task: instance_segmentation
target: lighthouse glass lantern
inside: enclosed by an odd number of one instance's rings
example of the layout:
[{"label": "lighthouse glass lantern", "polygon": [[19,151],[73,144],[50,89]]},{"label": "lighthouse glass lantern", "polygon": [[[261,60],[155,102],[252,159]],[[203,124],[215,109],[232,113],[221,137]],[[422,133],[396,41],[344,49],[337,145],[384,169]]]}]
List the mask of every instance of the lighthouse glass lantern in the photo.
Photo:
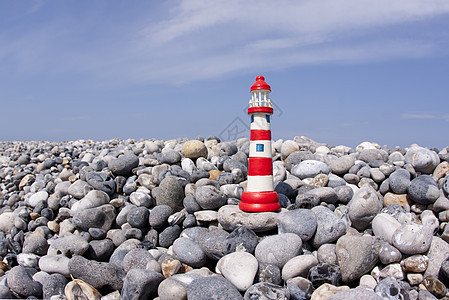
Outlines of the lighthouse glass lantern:
[{"label": "lighthouse glass lantern", "polygon": [[250,136],[250,144],[247,187],[246,191],[242,194],[239,208],[244,211],[251,212],[261,212],[276,211],[280,209],[277,193],[274,190],[272,160],[271,133],[271,122],[270,118],[273,113],[272,103],[269,97],[271,90],[270,86],[266,83],[263,76],[257,76],[256,81],[251,88],[251,99],[249,103],[248,113],[251,119]]}]

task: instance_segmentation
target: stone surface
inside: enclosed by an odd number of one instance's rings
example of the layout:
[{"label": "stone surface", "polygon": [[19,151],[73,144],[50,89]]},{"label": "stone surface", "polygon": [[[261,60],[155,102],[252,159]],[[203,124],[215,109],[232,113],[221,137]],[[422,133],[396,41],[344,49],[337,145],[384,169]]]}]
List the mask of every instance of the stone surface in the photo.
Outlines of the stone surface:
[{"label": "stone surface", "polygon": [[225,255],[218,262],[216,267],[217,271],[225,277],[230,282],[241,292],[246,291],[253,283],[256,274],[258,269],[258,262],[256,258],[251,254],[247,252],[236,252]]},{"label": "stone surface", "polygon": [[378,260],[378,255],[380,244],[374,237],[368,236],[355,236],[345,235],[338,239],[336,246],[336,253],[341,271],[343,282],[351,282],[358,279],[363,275],[370,271],[374,267]]},{"label": "stone surface", "polygon": [[165,177],[161,182],[159,186],[155,195],[156,205],[167,205],[172,208],[174,212],[182,210],[183,206],[184,193],[183,189],[181,185],[176,178],[172,177]]},{"label": "stone surface", "polygon": [[375,289],[375,293],[384,299],[410,299],[409,293],[408,292],[395,278],[391,277],[387,277],[387,278],[380,280],[378,284]]},{"label": "stone surface", "polygon": [[154,261],[156,260],[154,258],[147,250],[139,248],[138,248],[130,250],[125,256],[124,256],[122,264],[123,269],[125,273],[128,273],[130,270],[135,269],[145,269],[149,262]]},{"label": "stone surface", "polygon": [[50,274],[54,273],[58,273],[66,277],[70,277],[69,264],[70,258],[67,257],[62,255],[45,255],[40,258],[39,262],[39,266],[40,270],[46,272]]},{"label": "stone surface", "polygon": [[42,296],[42,284],[36,281],[31,277],[38,271],[32,268],[28,268],[20,266],[15,266],[8,272],[7,279],[8,285],[11,290],[16,293],[22,297],[26,297],[33,296],[39,298]]},{"label": "stone surface", "polygon": [[200,157],[208,158],[207,157],[207,152],[208,154],[207,148],[204,144],[204,143],[198,140],[192,140],[188,141],[183,144],[181,152],[184,157],[192,159],[196,159]]},{"label": "stone surface", "polygon": [[137,156],[133,154],[127,154],[129,155],[124,155],[115,159],[111,160],[108,164],[109,169],[115,174],[118,175],[125,175],[129,174],[132,170],[133,169],[137,167],[139,163],[139,160]]},{"label": "stone surface", "polygon": [[123,270],[115,265],[110,263],[98,262],[86,259],[80,256],[74,256],[69,262],[69,271],[71,275],[75,278],[80,279],[85,282],[91,285],[97,289],[106,288],[110,288],[114,290],[120,290],[123,286],[123,281],[125,277]]},{"label": "stone surface", "polygon": [[258,299],[288,299],[288,290],[280,286],[264,282],[260,282],[253,285],[245,292],[243,300]]},{"label": "stone surface", "polygon": [[318,264],[318,259],[314,255],[308,254],[300,255],[292,258],[283,266],[282,271],[282,280],[286,281],[291,278],[299,276],[306,278],[310,269],[314,266]]},{"label": "stone surface", "polygon": [[383,239],[389,243],[392,244],[393,239],[393,235],[394,233],[401,225],[394,217],[386,213],[378,213],[380,214],[376,215],[372,222],[372,227],[374,235]]},{"label": "stone surface", "polygon": [[246,226],[240,226],[232,231],[225,239],[223,242],[223,254],[227,254],[238,251],[245,251],[253,254],[258,243],[258,238],[254,231],[250,229]]},{"label": "stone surface", "polygon": [[166,279],[159,284],[158,289],[158,295],[161,300],[180,300],[187,299],[187,288],[190,283],[194,280],[200,278],[200,275],[188,274],[178,274]]},{"label": "stone surface", "polygon": [[410,173],[405,169],[399,169],[395,171],[389,176],[389,186],[392,192],[396,194],[403,194],[407,192],[408,187],[410,184]]},{"label": "stone surface", "polygon": [[218,294],[221,300],[234,300],[243,299],[240,293],[235,286],[226,279],[222,277],[206,277],[202,278],[195,279],[192,283],[188,285],[187,292],[187,299],[192,300],[208,300],[216,298]]},{"label": "stone surface", "polygon": [[311,300],[314,300],[327,299],[333,295],[343,291],[351,289],[347,286],[336,286],[332,284],[326,283],[325,283],[321,285],[312,293],[311,298]]},{"label": "stone surface", "polygon": [[59,274],[55,274],[51,275],[44,281],[43,286],[43,297],[44,299],[48,299],[53,296],[64,295],[65,287],[68,282],[66,278],[63,275]]},{"label": "stone surface", "polygon": [[41,235],[33,234],[26,237],[22,249],[23,253],[33,253],[39,255],[45,255],[49,246],[46,239]]},{"label": "stone surface", "polygon": [[407,224],[402,226],[395,230],[392,237],[392,244],[400,251],[405,254],[418,254],[426,252],[429,248],[431,244],[432,240],[432,230],[428,227],[418,224]]},{"label": "stone surface", "polygon": [[266,264],[273,264],[281,268],[284,266],[287,261],[299,254],[301,250],[302,242],[298,235],[291,233],[278,234],[280,235],[269,236],[262,240],[257,246],[255,250],[255,256],[259,263]]},{"label": "stone surface", "polygon": [[52,242],[48,250],[48,254],[59,255],[61,254],[68,257],[72,257],[72,255],[82,255],[86,252],[89,247],[88,242],[83,238],[79,236],[72,235],[70,236],[60,237],[52,241]]},{"label": "stone surface", "polygon": [[196,189],[195,194],[195,199],[202,209],[217,209],[221,207],[225,204],[227,199],[224,194],[220,192],[220,190],[215,187],[211,185],[203,185],[205,186],[200,186]]},{"label": "stone surface", "polygon": [[156,294],[159,285],[165,278],[159,273],[149,270],[135,269],[131,269],[127,274],[124,280],[123,287],[121,294],[121,299],[125,300],[136,299],[140,300],[149,299],[149,297]]},{"label": "stone surface", "polygon": [[346,233],[346,226],[344,222],[335,215],[332,211],[327,208],[323,206],[317,206],[312,208],[312,212],[316,215],[317,221],[317,229],[315,234],[312,240],[312,245],[317,248],[324,244],[333,242]]},{"label": "stone surface", "polygon": [[277,212],[250,213],[241,211],[238,207],[238,205],[223,205],[218,211],[218,221],[222,227],[226,230],[231,231],[241,226],[246,226],[255,232],[263,232],[271,230],[277,227],[277,220],[279,213]]},{"label": "stone surface", "polygon": [[442,263],[449,257],[449,244],[440,238],[436,236],[432,237],[431,245],[426,255],[429,260],[427,268],[424,274],[425,277],[432,275],[434,276],[438,276]]},{"label": "stone surface", "polygon": [[201,267],[205,264],[206,260],[206,255],[204,251],[198,244],[191,240],[183,237],[180,237],[174,241],[173,246],[173,253],[180,261],[185,263],[193,267],[197,267],[197,268]]},{"label": "stone surface", "polygon": [[278,233],[294,233],[298,235],[303,241],[307,241],[311,239],[316,231],[317,225],[317,218],[315,214],[310,210],[306,209],[294,209],[296,210],[287,211],[280,213],[277,219],[278,229]]},{"label": "stone surface", "polygon": [[111,204],[107,204],[98,207],[82,210],[74,213],[73,221],[74,225],[84,231],[88,231],[90,227],[91,228],[98,228],[102,229],[106,231],[110,229],[115,219],[116,215],[115,209]]},{"label": "stone surface", "polygon": [[438,188],[437,184],[433,178],[429,175],[422,175],[412,180],[408,188],[408,194],[413,201],[420,204],[425,204],[425,205],[434,203],[440,196],[440,192]]},{"label": "stone surface", "polygon": [[373,290],[364,288],[362,287],[358,287],[358,288],[346,290],[337,293],[329,297],[328,300],[353,300],[362,299],[379,300],[383,300],[381,299],[383,298],[376,294]]},{"label": "stone surface", "polygon": [[348,204],[349,208],[348,215],[352,223],[352,226],[359,230],[364,230],[370,223],[379,212],[382,208],[382,203],[379,198],[375,191],[369,187],[362,187],[355,193],[352,199]]},{"label": "stone surface", "polygon": [[314,160],[305,160],[296,165],[291,169],[291,173],[301,179],[308,178],[312,178],[321,173],[324,174],[329,174],[330,170],[329,166],[324,163],[320,161]]},{"label": "stone surface", "polygon": [[427,174],[431,174],[436,167],[440,162],[440,160],[437,153],[428,149],[422,147],[416,146],[412,146],[414,147],[409,148],[405,156],[405,162],[411,164],[416,171],[421,172]]},{"label": "stone surface", "polygon": [[387,242],[383,242],[380,247],[379,252],[379,260],[385,265],[392,263],[400,262],[402,258],[402,255],[400,251]]}]

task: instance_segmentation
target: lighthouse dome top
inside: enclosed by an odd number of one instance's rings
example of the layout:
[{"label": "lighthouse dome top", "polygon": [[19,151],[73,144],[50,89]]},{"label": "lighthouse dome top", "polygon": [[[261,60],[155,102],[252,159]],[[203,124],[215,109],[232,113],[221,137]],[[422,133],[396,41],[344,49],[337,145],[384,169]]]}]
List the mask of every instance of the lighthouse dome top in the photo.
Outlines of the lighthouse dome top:
[{"label": "lighthouse dome top", "polygon": [[256,77],[256,81],[255,82],[251,87],[251,91],[258,90],[267,90],[271,91],[271,87],[265,82],[265,78],[262,76],[260,75]]}]

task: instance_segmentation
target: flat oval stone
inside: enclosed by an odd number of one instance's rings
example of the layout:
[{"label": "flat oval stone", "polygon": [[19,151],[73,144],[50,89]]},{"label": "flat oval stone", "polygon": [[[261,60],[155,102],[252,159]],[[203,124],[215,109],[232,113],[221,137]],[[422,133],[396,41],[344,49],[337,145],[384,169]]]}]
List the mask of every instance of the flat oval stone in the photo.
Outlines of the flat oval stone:
[{"label": "flat oval stone", "polygon": [[66,277],[69,277],[70,275],[68,264],[69,264],[70,258],[67,257],[63,255],[45,255],[40,258],[39,262],[39,266],[40,270],[46,272],[50,274],[54,273],[58,273],[61,274]]},{"label": "flat oval stone", "polygon": [[272,212],[252,213],[244,212],[239,209],[238,205],[226,205],[221,207],[218,211],[218,221],[223,228],[228,231],[231,231],[241,226],[246,226],[255,232],[262,232],[271,230],[277,228],[277,219],[280,212]]},{"label": "flat oval stone", "polygon": [[180,261],[185,263],[193,267],[201,267],[205,264],[206,260],[206,255],[203,249],[196,243],[188,238],[180,237],[174,241],[173,246],[173,250],[174,254]]},{"label": "flat oval stone", "polygon": [[286,281],[291,278],[295,277],[300,276],[305,278],[310,270],[313,266],[318,265],[318,260],[315,256],[310,254],[305,254],[307,255],[302,255],[294,257],[287,262],[282,269],[282,280]]}]

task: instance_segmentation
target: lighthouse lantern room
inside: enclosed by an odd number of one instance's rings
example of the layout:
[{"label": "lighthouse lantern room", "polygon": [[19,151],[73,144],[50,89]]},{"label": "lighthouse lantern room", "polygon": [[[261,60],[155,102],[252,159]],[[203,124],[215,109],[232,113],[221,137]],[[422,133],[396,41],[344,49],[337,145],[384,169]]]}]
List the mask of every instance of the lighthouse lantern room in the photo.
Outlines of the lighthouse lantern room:
[{"label": "lighthouse lantern room", "polygon": [[242,194],[241,201],[239,206],[241,210],[251,212],[261,212],[276,211],[280,209],[277,193],[274,191],[273,182],[272,159],[271,134],[271,122],[270,118],[273,113],[272,103],[269,97],[272,88],[266,83],[263,76],[257,76],[256,81],[251,87],[251,97],[249,104],[248,113],[251,117],[250,138],[250,149],[248,167],[248,171],[247,190]]}]

